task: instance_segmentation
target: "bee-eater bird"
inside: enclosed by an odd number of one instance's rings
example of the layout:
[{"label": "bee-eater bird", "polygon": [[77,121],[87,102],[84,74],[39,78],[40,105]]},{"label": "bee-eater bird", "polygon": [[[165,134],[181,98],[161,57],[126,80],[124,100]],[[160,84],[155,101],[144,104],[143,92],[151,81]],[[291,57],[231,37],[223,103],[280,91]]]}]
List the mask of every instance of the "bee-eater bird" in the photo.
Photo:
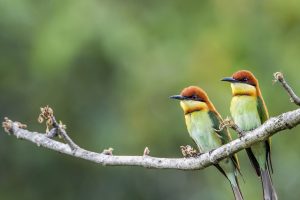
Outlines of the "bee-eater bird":
[{"label": "bee-eater bird", "polygon": [[[231,141],[231,137],[227,129],[225,128],[222,130],[218,130],[221,123],[222,119],[220,115],[216,110],[214,106],[209,99],[207,95],[201,88],[195,86],[191,86],[184,89],[183,90],[180,95],[174,95],[169,98],[180,100],[180,104],[184,112],[185,120],[188,131],[190,136],[194,141],[198,147],[200,153],[208,152],[221,146]],[[222,160],[217,164],[215,165],[218,169],[229,181],[231,185],[236,200],[243,200],[243,198],[239,185],[237,177],[239,170],[239,165],[238,160],[236,155],[231,155],[231,156]]]},{"label": "bee-eater bird", "polygon": [[[256,128],[266,121],[269,117],[267,109],[265,104],[260,90],[258,81],[250,71],[242,70],[234,73],[231,77],[223,78],[222,81],[226,81],[231,83],[232,93],[233,96],[231,102],[230,111],[232,116],[235,123],[240,128],[244,131],[250,131]],[[257,175],[261,177],[262,184],[264,197],[265,200],[277,200],[277,195],[275,189],[273,186],[270,174],[270,171],[272,171],[271,154],[270,150],[271,146],[270,138],[268,140],[252,145],[251,148],[247,148],[246,151],[250,160],[252,165],[256,171]]]}]

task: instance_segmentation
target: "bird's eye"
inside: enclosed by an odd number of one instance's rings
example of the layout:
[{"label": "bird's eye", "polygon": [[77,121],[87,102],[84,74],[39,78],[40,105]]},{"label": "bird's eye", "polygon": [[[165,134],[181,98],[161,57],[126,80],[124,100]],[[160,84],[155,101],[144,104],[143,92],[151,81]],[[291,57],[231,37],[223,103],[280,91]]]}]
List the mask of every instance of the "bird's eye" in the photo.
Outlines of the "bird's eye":
[{"label": "bird's eye", "polygon": [[248,81],[248,77],[247,79],[246,77],[242,79],[243,82],[247,82]]},{"label": "bird's eye", "polygon": [[191,97],[192,99],[196,99],[198,97],[196,95],[192,95]]}]

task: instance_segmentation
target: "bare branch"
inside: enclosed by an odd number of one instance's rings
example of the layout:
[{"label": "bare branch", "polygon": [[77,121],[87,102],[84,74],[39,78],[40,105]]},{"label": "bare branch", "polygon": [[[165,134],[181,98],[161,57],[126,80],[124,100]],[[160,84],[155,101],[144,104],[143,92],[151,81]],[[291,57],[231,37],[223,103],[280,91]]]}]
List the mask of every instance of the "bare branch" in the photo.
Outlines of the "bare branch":
[{"label": "bare branch", "polygon": [[274,73],[274,75],[275,81],[279,81],[283,87],[288,93],[290,97],[292,102],[299,106],[300,106],[300,99],[295,93],[291,87],[289,85],[284,78],[283,74],[281,72],[278,72]]},{"label": "bare branch", "polygon": [[[45,119],[46,121],[47,129],[45,134],[43,134],[26,130],[26,125],[19,122],[15,122],[6,118],[2,125],[5,131],[6,132],[22,139],[27,140],[40,146],[62,153],[97,163],[104,166],[138,166],[148,168],[168,169],[189,170],[193,170],[202,169],[217,163],[221,160],[258,142],[262,141],[283,130],[293,128],[300,124],[300,109],[298,109],[284,113],[276,117],[271,118],[254,130],[247,132],[242,131],[230,120],[225,120],[225,123],[219,128],[221,129],[228,125],[239,133],[240,137],[212,151],[196,156],[196,152],[191,146],[182,146],[181,149],[183,154],[187,156],[193,156],[188,158],[162,158],[149,156],[149,149],[145,148],[143,156],[117,156],[112,154],[113,149],[111,148],[105,150],[101,153],[92,152],[84,149],[75,144],[67,134],[65,130],[67,128],[62,123],[58,123],[53,114],[53,110],[47,106],[41,109],[42,112],[38,119],[41,124]],[[275,73],[274,76],[282,85],[297,105],[300,105],[300,99],[286,82],[281,73]],[[63,137],[63,138],[67,144],[56,141],[51,138],[57,135]],[[53,128],[49,131],[49,127]]]},{"label": "bare branch", "polygon": [[293,111],[287,112],[266,121],[263,125],[239,138],[208,153],[201,154],[199,157],[193,158],[162,158],[147,156],[123,156],[107,155],[103,153],[99,153],[88,151],[79,147],[74,152],[69,145],[59,142],[47,137],[43,134],[28,131],[20,127],[18,123],[7,119],[3,124],[3,127],[13,135],[19,138],[30,141],[40,146],[59,152],[94,162],[104,166],[108,165],[111,166],[139,166],[149,168],[191,170],[202,169],[216,163],[222,159],[228,156],[267,138],[280,131],[297,126],[300,122],[300,109],[298,109]]}]

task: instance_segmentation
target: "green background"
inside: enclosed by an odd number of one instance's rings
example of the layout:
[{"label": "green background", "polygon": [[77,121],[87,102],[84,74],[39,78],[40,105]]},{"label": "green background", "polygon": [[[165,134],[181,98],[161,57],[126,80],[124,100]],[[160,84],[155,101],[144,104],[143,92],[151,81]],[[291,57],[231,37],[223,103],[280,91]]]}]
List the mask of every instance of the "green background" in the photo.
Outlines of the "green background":
[{"label": "green background", "polygon": [[[167,157],[182,157],[178,146],[193,143],[186,130],[183,114],[178,102],[170,100],[168,96],[178,94],[185,86],[196,85],[205,89],[221,114],[225,117],[230,115],[229,108],[231,93],[229,84],[219,82],[221,78],[227,76],[240,69],[247,69],[252,71],[260,81],[261,89],[271,117],[296,108],[280,85],[272,83],[272,74],[277,71],[283,72],[291,85],[300,94],[299,80],[300,40],[300,3],[296,0],[283,1],[277,0],[250,1],[242,0],[180,1],[106,0],[64,1],[54,0],[46,1],[0,0],[0,116],[2,120],[4,116],[27,124],[29,130],[44,132],[46,127],[37,122],[40,107],[49,104],[55,111],[55,115],[67,125],[69,134],[79,146],[100,153],[104,148],[113,147],[116,155],[141,155],[145,147],[149,146],[152,156]],[[0,136],[0,199],[6,200],[99,199],[107,200],[124,199],[152,200],[157,199],[188,200],[233,199],[231,189],[226,179],[213,167],[198,171],[153,170],[136,167],[105,167],[38,147],[31,143],[19,140],[2,132]],[[299,199],[300,194],[299,151],[299,127],[273,136],[272,154],[274,170],[273,181],[280,199]],[[261,185],[252,168],[243,150],[239,156],[245,183],[240,178],[242,191],[246,199],[262,199]]]}]

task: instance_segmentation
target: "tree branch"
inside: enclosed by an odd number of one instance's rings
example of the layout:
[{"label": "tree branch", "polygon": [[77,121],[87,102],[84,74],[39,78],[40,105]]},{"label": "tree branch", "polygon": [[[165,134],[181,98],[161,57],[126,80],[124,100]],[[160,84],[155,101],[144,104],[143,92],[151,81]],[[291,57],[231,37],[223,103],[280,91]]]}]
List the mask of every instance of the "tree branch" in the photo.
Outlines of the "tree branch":
[{"label": "tree branch", "polygon": [[284,89],[286,90],[290,97],[292,102],[299,106],[300,106],[300,99],[295,93],[293,90],[288,84],[284,78],[283,74],[281,72],[278,72],[274,73],[275,82],[276,81],[280,82]]},{"label": "tree branch", "polygon": [[[107,150],[109,153],[104,152],[100,153],[92,152],[79,147],[72,141],[75,144],[66,144],[54,140],[48,137],[49,133],[43,134],[26,130],[26,125],[22,124],[19,122],[14,122],[6,118],[2,125],[5,131],[21,139],[24,139],[43,147],[75,157],[91,161],[104,166],[138,166],[148,168],[168,169],[189,170],[193,170],[202,169],[214,164],[232,154],[242,150],[279,132],[286,129],[290,129],[297,126],[300,122],[300,108],[292,111],[284,113],[276,117],[271,118],[259,127],[252,131],[244,132],[241,137],[210,152],[204,153],[197,157],[187,158],[161,158],[149,156],[149,149],[147,149],[143,156],[118,156],[112,155],[112,149]],[[66,135],[67,135],[64,127],[63,129]]]}]

